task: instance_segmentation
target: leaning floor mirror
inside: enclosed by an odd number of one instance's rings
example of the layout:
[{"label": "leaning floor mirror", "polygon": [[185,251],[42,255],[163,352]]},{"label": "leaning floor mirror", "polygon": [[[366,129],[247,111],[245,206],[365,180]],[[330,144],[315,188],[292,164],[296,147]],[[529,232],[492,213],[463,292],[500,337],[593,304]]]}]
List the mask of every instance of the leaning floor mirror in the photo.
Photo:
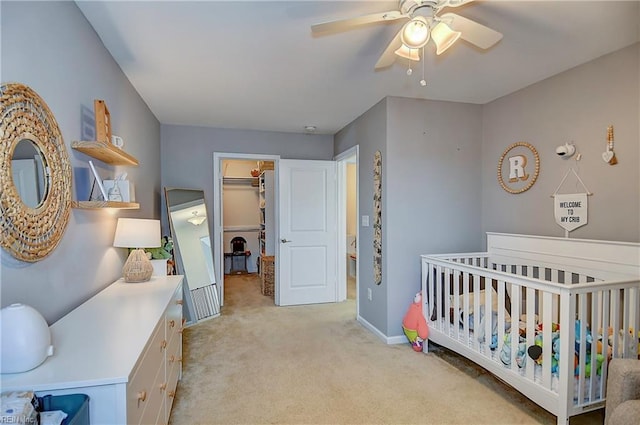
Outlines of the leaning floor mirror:
[{"label": "leaning floor mirror", "polygon": [[199,321],[220,316],[220,308],[218,288],[215,279],[214,266],[204,194],[203,190],[174,188],[165,188],[165,196],[168,213],[169,222],[173,239],[175,260],[178,273],[184,275],[185,285],[187,323],[193,324]]}]

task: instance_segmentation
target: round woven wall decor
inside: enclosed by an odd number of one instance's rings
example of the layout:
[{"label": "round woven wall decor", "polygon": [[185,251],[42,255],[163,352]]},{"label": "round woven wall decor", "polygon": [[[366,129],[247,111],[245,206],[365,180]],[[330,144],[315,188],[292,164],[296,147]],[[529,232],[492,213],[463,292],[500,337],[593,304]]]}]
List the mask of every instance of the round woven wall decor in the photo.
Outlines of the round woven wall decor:
[{"label": "round woven wall decor", "polygon": [[[36,262],[46,257],[56,248],[68,224],[70,212],[72,172],[68,154],[56,120],[46,104],[35,91],[25,85],[17,83],[3,83],[0,90],[0,210],[1,246],[19,260],[30,262]],[[41,153],[47,189],[40,204],[31,208],[23,202],[14,183],[12,172],[12,160],[17,144],[24,140],[30,140]]]}]

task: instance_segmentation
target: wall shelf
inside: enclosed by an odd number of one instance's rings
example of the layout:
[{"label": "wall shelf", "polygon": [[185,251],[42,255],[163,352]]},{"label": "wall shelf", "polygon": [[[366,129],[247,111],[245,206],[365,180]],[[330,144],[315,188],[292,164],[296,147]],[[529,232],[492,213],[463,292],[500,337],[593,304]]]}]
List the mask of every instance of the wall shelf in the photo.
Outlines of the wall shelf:
[{"label": "wall shelf", "polygon": [[71,207],[77,209],[102,209],[106,208],[121,209],[139,209],[139,203],[127,202],[105,201],[71,201]]},{"label": "wall shelf", "polygon": [[98,141],[73,141],[71,146],[72,148],[108,164],[115,165],[139,166],[138,160],[134,157],[121,149],[115,147],[110,143]]}]

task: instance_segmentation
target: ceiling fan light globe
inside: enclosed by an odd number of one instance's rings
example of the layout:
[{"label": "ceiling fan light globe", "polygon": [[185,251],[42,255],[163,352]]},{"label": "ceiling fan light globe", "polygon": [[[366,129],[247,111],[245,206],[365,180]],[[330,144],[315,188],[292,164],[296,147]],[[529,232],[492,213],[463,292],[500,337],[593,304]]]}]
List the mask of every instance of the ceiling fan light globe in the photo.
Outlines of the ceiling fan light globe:
[{"label": "ceiling fan light globe", "polygon": [[417,62],[420,61],[419,50],[417,49],[412,49],[403,44],[400,48],[395,51],[395,54],[403,58]]},{"label": "ceiling fan light globe", "polygon": [[404,45],[411,49],[418,49],[423,47],[429,41],[430,35],[429,27],[424,17],[418,16],[405,24],[401,31],[401,40]]},{"label": "ceiling fan light globe", "polygon": [[453,31],[448,25],[440,21],[431,31],[431,37],[436,45],[437,49],[436,54],[439,55],[443,53],[457,41],[460,37],[462,33],[457,31]]}]

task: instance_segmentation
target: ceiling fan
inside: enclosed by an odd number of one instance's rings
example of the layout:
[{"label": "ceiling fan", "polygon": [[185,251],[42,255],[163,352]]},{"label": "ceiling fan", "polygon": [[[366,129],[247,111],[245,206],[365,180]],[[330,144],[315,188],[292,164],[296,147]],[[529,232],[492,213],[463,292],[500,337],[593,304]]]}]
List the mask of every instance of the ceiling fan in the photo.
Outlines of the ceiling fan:
[{"label": "ceiling fan", "polygon": [[420,61],[419,51],[432,39],[436,46],[436,52],[439,56],[460,38],[482,49],[488,49],[502,39],[503,35],[496,31],[483,25],[454,13],[439,13],[445,8],[454,8],[471,2],[474,0],[400,0],[398,10],[377,13],[312,25],[312,32],[318,34],[322,33],[344,31],[356,26],[380,22],[385,22],[399,20],[408,20],[398,32],[382,54],[375,66],[376,70],[391,66],[398,56],[414,61]]}]

